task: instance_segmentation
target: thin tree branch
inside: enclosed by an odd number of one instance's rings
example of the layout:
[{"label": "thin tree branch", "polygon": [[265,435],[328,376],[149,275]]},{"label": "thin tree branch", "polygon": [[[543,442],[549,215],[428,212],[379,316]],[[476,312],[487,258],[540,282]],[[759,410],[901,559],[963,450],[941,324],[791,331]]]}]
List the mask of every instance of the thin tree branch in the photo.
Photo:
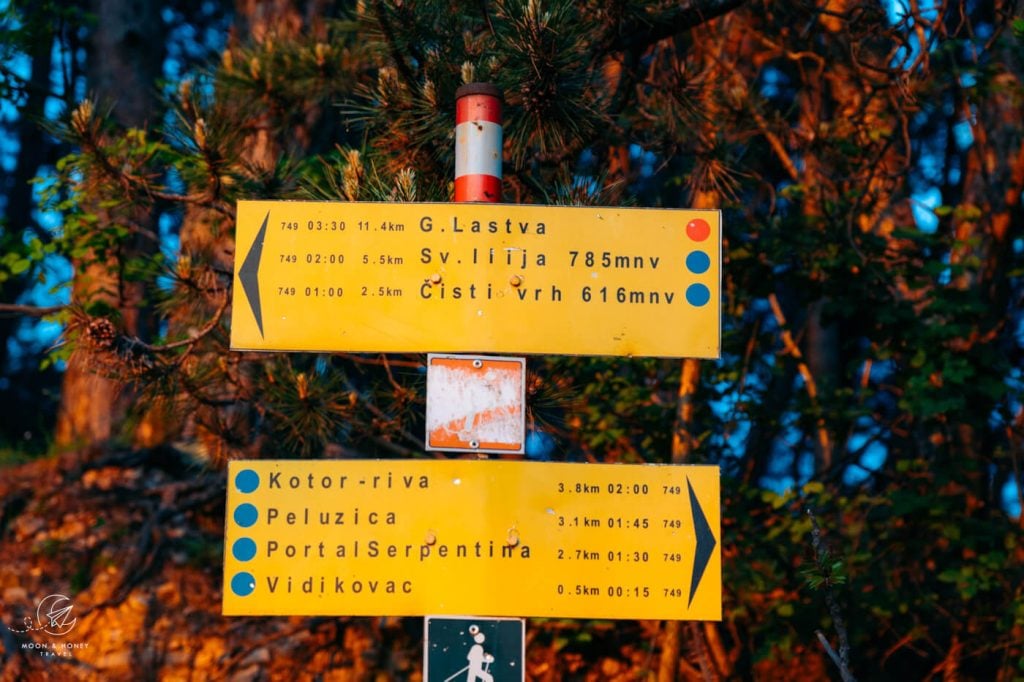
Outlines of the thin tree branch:
[{"label": "thin tree branch", "polygon": [[201,339],[209,334],[216,328],[220,321],[230,302],[230,297],[225,294],[221,304],[209,322],[195,334],[185,339],[161,345],[152,345],[144,342],[136,337],[129,339],[132,346],[143,349],[149,352],[156,353],[164,352],[187,346],[192,346]]},{"label": "thin tree branch", "polygon": [[333,353],[338,357],[354,363],[379,366],[383,366],[385,363],[395,367],[402,367],[420,369],[425,368],[425,362],[419,361],[388,359],[387,356],[382,354],[372,358],[364,357],[358,354],[344,353]]},{"label": "thin tree branch", "polygon": [[850,675],[848,670],[843,665],[841,660],[821,630],[816,630],[817,638],[827,654],[840,671],[841,676],[844,682],[855,682],[855,678]]},{"label": "thin tree branch", "polygon": [[67,308],[67,305],[45,306],[38,306],[15,304],[0,303],[0,316],[9,317],[17,316],[40,317],[60,312]]},{"label": "thin tree branch", "polygon": [[777,158],[791,179],[795,182],[799,182],[799,173],[794,162],[785,147],[779,136],[769,129],[767,122],[754,106],[750,110],[757,124],[759,129],[768,142],[770,146],[775,153]]},{"label": "thin tree branch", "polygon": [[662,647],[657,678],[658,682],[670,682],[677,678],[680,660],[684,660],[680,655],[681,625],[679,621],[671,620],[665,622],[665,628],[662,637]]},{"label": "thin tree branch", "polygon": [[203,208],[207,208],[218,212],[230,218],[235,218],[235,213],[229,206],[225,206],[223,203],[210,198],[208,194],[181,194],[152,189],[147,189],[150,196],[154,198],[170,202],[195,204]]},{"label": "thin tree branch", "polygon": [[727,13],[743,5],[746,0],[695,0],[686,7],[676,12],[669,12],[658,18],[652,23],[640,20],[626,23],[618,27],[617,34],[608,45],[608,50],[614,51],[631,50],[641,50],[647,46],[701,25]]},{"label": "thin tree branch", "polygon": [[[818,638],[837,667],[844,682],[857,682],[849,669],[849,642],[847,630],[840,610],[835,598],[830,580],[824,582],[826,604],[839,640],[838,656],[821,631],[817,631]],[[821,537],[821,529],[811,508],[807,507],[806,512],[812,524],[811,539],[816,561],[820,564],[826,561],[828,551]]]},{"label": "thin tree branch", "polygon": [[797,360],[798,370],[804,380],[805,388],[813,406],[818,414],[816,422],[818,442],[823,452],[831,453],[832,447],[831,437],[827,429],[824,418],[821,414],[819,409],[817,384],[799,348],[795,342],[775,293],[771,293],[768,297],[769,303],[780,330],[780,335],[786,353]]}]

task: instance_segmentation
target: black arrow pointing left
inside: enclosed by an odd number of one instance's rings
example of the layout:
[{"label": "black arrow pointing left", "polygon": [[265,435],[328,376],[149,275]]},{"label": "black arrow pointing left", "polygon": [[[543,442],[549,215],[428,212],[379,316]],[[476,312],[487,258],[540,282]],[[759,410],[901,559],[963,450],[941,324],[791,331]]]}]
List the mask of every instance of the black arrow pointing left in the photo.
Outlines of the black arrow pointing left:
[{"label": "black arrow pointing left", "polygon": [[263,245],[269,220],[269,210],[239,271],[239,278],[257,324],[262,339],[263,336],[262,315],[258,277]]}]

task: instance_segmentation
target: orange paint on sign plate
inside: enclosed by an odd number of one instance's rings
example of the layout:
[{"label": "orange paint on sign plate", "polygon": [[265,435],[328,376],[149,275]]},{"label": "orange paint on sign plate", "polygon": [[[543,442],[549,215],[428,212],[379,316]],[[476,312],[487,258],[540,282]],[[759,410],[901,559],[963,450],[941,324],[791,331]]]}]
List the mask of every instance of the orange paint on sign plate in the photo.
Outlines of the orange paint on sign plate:
[{"label": "orange paint on sign plate", "polygon": [[436,450],[522,454],[525,448],[524,385],[526,360],[519,358],[501,358],[481,356],[462,356],[430,355],[428,359],[427,424],[427,448]]}]

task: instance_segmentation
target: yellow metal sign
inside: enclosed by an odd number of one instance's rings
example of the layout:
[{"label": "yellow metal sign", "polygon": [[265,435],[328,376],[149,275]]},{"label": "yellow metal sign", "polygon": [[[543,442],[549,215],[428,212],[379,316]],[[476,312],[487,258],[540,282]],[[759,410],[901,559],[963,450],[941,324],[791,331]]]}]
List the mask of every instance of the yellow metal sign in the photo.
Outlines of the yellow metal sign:
[{"label": "yellow metal sign", "polygon": [[721,619],[721,588],[719,471],[711,466],[573,464],[466,460],[343,460],[234,461],[229,463],[223,609],[225,615],[458,615],[711,620]]},{"label": "yellow metal sign", "polygon": [[238,205],[231,347],[237,349],[310,351],[477,352],[684,357],[718,357],[720,350],[721,223],[719,211],[562,207],[490,204],[398,204],[241,201]]}]

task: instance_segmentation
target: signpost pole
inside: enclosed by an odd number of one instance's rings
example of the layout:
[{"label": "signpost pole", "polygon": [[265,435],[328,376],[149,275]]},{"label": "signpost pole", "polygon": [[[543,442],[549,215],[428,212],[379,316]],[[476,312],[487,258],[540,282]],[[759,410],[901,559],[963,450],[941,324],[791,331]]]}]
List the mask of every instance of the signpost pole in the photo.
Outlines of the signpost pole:
[{"label": "signpost pole", "polygon": [[484,202],[497,203],[501,201],[502,167],[502,93],[496,86],[484,83],[472,83],[461,86],[456,92],[456,136],[455,151],[456,157],[454,202]]},{"label": "signpost pole", "polygon": [[[504,454],[525,454],[525,358],[454,355],[439,355],[431,353],[428,357],[425,448],[432,450]],[[499,203],[501,199],[502,153],[502,92],[494,85],[483,83],[469,83],[456,90],[455,165],[455,203]],[[447,275],[439,270],[427,280],[442,287]],[[516,288],[524,281],[523,275],[513,274],[507,285]]]},{"label": "signpost pole", "polygon": [[[479,202],[500,204],[502,193],[502,93],[496,86],[487,83],[467,83],[456,90],[455,171],[454,201],[458,203]],[[518,414],[513,417],[519,421],[523,449],[525,447],[525,405],[521,403]],[[493,382],[492,374],[470,374],[465,375],[468,381],[480,383]],[[525,359],[516,359],[520,369],[520,382],[525,387]],[[432,438],[431,421],[428,417],[426,444],[430,447]],[[482,359],[467,358],[477,368],[482,367]],[[429,631],[430,616],[424,619],[425,633]],[[429,660],[429,644],[425,643],[425,661]],[[471,443],[477,447],[481,440],[477,436]],[[426,682],[430,682],[429,665],[424,664],[428,676]],[[520,619],[520,630],[525,629],[525,620]],[[431,386],[428,367],[428,393]],[[523,671],[522,661],[519,661],[519,670]],[[443,681],[448,682],[457,673]],[[485,392],[488,386],[480,386]],[[432,403],[428,395],[428,406]]]},{"label": "signpost pole", "polygon": [[[431,354],[428,358],[427,380],[426,449],[485,453],[525,454],[525,358],[450,355],[442,356]],[[500,203],[502,192],[502,93],[496,86],[487,83],[468,83],[456,90],[455,163],[454,199],[456,203]],[[519,288],[525,280],[521,274],[513,274],[508,283],[513,289]],[[431,276],[430,281],[442,286],[444,276],[439,271]]]}]

